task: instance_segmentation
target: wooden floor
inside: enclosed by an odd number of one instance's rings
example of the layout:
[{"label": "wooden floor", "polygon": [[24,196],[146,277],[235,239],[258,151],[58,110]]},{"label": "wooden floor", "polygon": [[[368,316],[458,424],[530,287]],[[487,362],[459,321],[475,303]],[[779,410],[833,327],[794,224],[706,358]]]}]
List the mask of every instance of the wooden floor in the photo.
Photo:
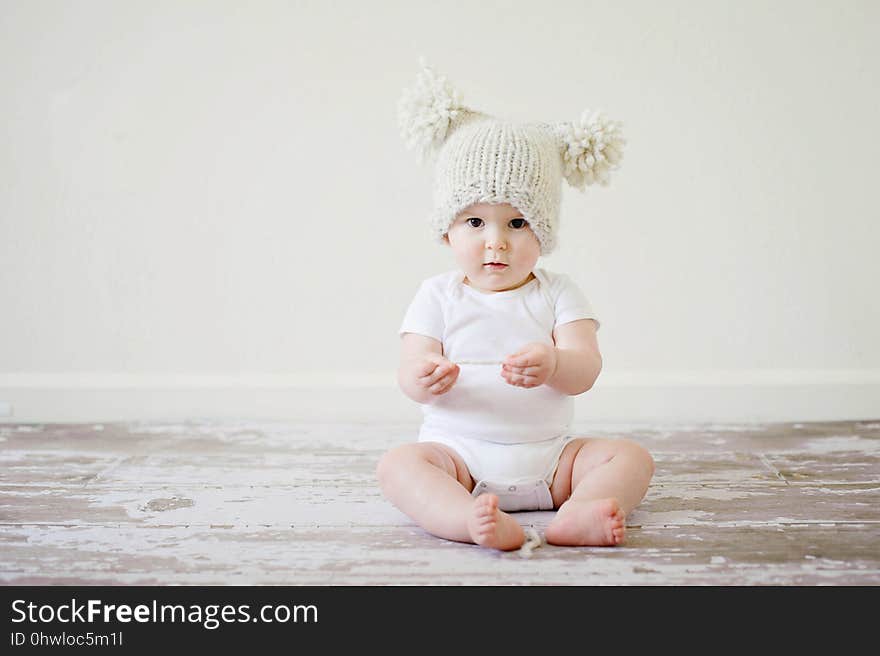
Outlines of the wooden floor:
[{"label": "wooden floor", "polygon": [[[346,425],[197,421],[179,424],[0,425],[0,583],[7,585],[179,584],[404,585],[620,585],[880,585],[880,420],[859,422],[772,425],[647,427],[581,427],[575,434],[633,438],[649,448],[658,469],[645,501],[627,518],[627,543],[617,548],[571,548],[543,544],[534,550],[502,553],[431,537],[382,499],[375,482],[375,463],[387,448],[414,439],[416,426]],[[517,513],[518,520],[540,533],[553,515],[549,512]]]}]

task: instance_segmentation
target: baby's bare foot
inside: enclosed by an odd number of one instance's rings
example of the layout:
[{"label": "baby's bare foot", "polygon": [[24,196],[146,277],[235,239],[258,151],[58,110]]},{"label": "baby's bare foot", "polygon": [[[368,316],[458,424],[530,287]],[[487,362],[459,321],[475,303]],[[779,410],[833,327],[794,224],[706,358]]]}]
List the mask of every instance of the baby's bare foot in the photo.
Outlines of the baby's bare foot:
[{"label": "baby's bare foot", "polygon": [[524,543],[525,537],[522,527],[509,515],[498,509],[498,498],[495,494],[486,493],[479,496],[474,500],[467,524],[470,536],[476,544],[486,547],[507,551],[519,548]]},{"label": "baby's bare foot", "polygon": [[559,545],[580,546],[614,546],[623,542],[625,533],[624,516],[616,499],[609,498],[598,500],[576,500],[570,499],[561,506],[556,516],[547,527],[545,534],[548,543]]}]

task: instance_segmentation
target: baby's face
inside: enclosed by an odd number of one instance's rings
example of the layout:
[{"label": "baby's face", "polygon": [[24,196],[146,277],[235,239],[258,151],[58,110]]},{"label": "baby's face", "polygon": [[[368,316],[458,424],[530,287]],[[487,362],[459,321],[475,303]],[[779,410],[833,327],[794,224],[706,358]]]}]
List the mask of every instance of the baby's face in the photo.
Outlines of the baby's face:
[{"label": "baby's face", "polygon": [[479,203],[470,206],[458,215],[446,234],[446,241],[450,244],[458,264],[465,273],[469,284],[483,291],[490,292],[505,291],[516,288],[527,282],[540,254],[540,245],[537,238],[520,212],[510,204],[497,204]]}]

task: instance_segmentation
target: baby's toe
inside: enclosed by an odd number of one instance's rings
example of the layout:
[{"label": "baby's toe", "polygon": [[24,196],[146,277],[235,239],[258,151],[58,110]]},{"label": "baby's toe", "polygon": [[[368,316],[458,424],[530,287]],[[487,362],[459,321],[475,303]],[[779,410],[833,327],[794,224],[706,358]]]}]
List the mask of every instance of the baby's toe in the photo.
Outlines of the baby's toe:
[{"label": "baby's toe", "polygon": [[494,520],[492,521],[481,524],[477,527],[477,531],[481,536],[486,537],[494,534],[497,528],[497,524]]},{"label": "baby's toe", "polygon": [[612,529],[612,534],[613,540],[615,544],[619,544],[623,541],[625,534],[625,526],[622,518],[621,517],[618,523],[617,521]]}]

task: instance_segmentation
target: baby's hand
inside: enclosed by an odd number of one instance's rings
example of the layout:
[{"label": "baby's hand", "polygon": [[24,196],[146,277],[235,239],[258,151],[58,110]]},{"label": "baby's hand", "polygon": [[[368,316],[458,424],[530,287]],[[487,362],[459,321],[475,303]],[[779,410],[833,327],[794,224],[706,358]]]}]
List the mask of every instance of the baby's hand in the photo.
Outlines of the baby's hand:
[{"label": "baby's hand", "polygon": [[417,384],[434,395],[440,395],[449,391],[457,380],[460,370],[459,365],[453,363],[441,355],[433,353],[424,357],[416,366]]},{"label": "baby's hand", "polygon": [[555,374],[557,363],[557,353],[554,347],[545,343],[536,342],[528,344],[515,353],[506,357],[503,362],[501,375],[508,384],[525,388],[533,388],[543,384]]}]

